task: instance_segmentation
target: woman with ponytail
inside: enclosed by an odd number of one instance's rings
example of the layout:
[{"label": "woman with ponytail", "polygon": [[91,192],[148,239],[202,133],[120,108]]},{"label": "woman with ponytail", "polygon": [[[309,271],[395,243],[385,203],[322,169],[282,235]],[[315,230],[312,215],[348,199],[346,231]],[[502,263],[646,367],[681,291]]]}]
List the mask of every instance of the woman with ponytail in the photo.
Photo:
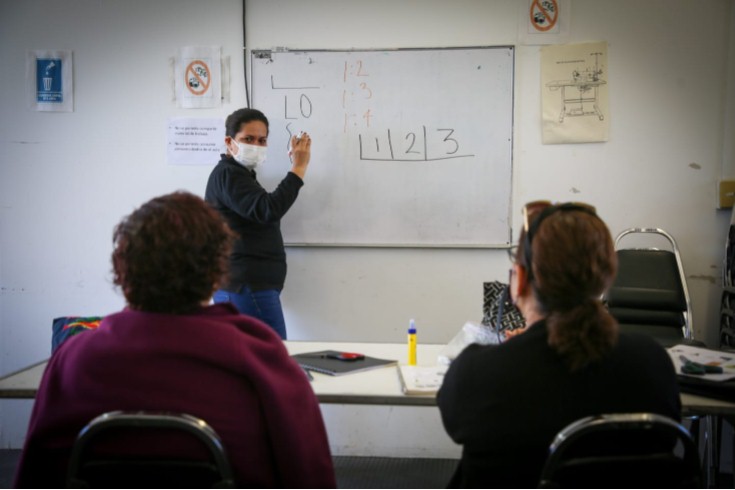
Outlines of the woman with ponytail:
[{"label": "woman with ponytail", "polygon": [[601,302],[601,296],[614,280],[617,267],[615,250],[609,231],[592,206],[580,203],[555,204],[538,200],[523,207],[524,225],[513,253],[509,297],[525,317],[527,328],[500,345],[482,346],[475,344],[466,348],[451,364],[437,398],[445,429],[456,443],[463,445],[462,459],[449,487],[536,487],[552,439],[565,426],[583,417],[602,413],[653,412],[679,420],[681,406],[674,367],[665,349],[649,337],[620,333],[616,322]]}]

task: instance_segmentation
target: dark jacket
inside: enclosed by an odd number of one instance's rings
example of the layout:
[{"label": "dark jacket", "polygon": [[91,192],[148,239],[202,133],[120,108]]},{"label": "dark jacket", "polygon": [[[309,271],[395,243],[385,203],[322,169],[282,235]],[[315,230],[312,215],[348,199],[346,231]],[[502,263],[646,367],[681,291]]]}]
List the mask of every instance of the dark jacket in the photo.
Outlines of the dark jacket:
[{"label": "dark jacket", "polygon": [[618,412],[652,412],[679,420],[681,406],[675,370],[667,352],[649,337],[620,334],[618,344],[605,360],[570,374],[560,357],[547,345],[547,329],[544,320],[530,326],[528,331],[497,346],[470,345],[451,364],[438,395],[438,403],[445,428],[454,441],[463,445],[462,460],[450,486],[491,488],[496,487],[537,487],[542,467],[554,436],[568,424],[589,415]]},{"label": "dark jacket", "polygon": [[221,214],[238,237],[233,249],[230,260],[230,274],[229,281],[223,289],[236,292],[245,284],[254,290],[265,289],[283,289],[287,270],[285,249],[280,228],[280,220],[294,203],[303,184],[302,179],[290,171],[274,191],[269,193],[256,181],[256,173],[240,165],[231,157],[223,154],[220,161],[211,172],[206,186],[205,199]]}]

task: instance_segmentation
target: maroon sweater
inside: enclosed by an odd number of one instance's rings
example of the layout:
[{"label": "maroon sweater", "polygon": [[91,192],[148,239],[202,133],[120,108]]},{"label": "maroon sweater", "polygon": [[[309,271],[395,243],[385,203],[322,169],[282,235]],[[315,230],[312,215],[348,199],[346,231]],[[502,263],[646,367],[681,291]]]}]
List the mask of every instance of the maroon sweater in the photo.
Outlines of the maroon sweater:
[{"label": "maroon sweater", "polygon": [[285,347],[273,330],[258,320],[239,314],[229,303],[204,307],[192,315],[169,315],[126,310],[106,317],[98,329],[70,338],[52,355],[42,379],[31,417],[27,437],[14,482],[15,487],[63,488],[70,449],[79,430],[96,415],[113,410],[143,410],[183,412],[205,419],[221,437],[235,473],[236,483],[241,486],[305,488],[309,487],[334,488],[336,484],[326,433],[317,400],[302,370],[289,356]]}]

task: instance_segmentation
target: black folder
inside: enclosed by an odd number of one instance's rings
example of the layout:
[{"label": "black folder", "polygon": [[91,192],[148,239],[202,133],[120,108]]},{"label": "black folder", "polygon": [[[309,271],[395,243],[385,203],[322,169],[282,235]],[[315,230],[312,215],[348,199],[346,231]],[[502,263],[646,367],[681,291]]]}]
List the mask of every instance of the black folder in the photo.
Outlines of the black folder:
[{"label": "black folder", "polygon": [[343,360],[338,358],[342,352],[331,350],[325,350],[298,354],[295,354],[291,356],[303,369],[333,376],[337,376],[390,366],[394,366],[398,364],[397,360],[384,359],[367,356],[363,356],[358,359],[347,359]]}]

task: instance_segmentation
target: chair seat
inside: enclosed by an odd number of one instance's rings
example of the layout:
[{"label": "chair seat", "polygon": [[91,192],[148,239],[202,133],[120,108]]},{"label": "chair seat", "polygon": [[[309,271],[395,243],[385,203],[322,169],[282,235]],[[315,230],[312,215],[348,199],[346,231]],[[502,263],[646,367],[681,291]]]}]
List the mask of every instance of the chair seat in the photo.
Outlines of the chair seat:
[{"label": "chair seat", "polygon": [[685,339],[681,330],[682,329],[675,329],[668,326],[664,326],[640,324],[631,324],[619,323],[620,332],[627,333],[634,333],[647,335],[653,338],[661,345],[665,348],[672,347],[675,345],[683,343]]},{"label": "chair seat", "polygon": [[669,289],[663,289],[640,287],[631,287],[615,286],[610,289],[607,295],[607,302],[611,308],[619,305],[623,305],[632,308],[668,310],[677,310],[682,311],[686,309],[686,304],[683,296],[680,291]]},{"label": "chair seat", "polygon": [[685,323],[683,314],[679,311],[649,310],[637,308],[623,307],[611,307],[609,309],[610,313],[617,319],[619,323],[632,324],[639,324],[665,326],[677,331],[681,329]]},{"label": "chair seat", "polygon": [[585,488],[580,482],[598,482],[595,488],[629,488],[631,484],[631,475],[638,475],[634,479],[634,487],[639,488],[695,488],[700,485],[700,477],[691,475],[691,471],[681,464],[681,459],[667,453],[655,453],[657,454],[581,458],[568,460],[557,472],[554,480],[556,488]]},{"label": "chair seat", "polygon": [[101,459],[85,464],[82,473],[77,481],[80,487],[97,488],[140,488],[142,483],[146,488],[209,488],[218,484],[222,479],[219,469],[216,465],[205,461],[194,461],[158,459],[154,460],[120,458],[107,460]]}]

